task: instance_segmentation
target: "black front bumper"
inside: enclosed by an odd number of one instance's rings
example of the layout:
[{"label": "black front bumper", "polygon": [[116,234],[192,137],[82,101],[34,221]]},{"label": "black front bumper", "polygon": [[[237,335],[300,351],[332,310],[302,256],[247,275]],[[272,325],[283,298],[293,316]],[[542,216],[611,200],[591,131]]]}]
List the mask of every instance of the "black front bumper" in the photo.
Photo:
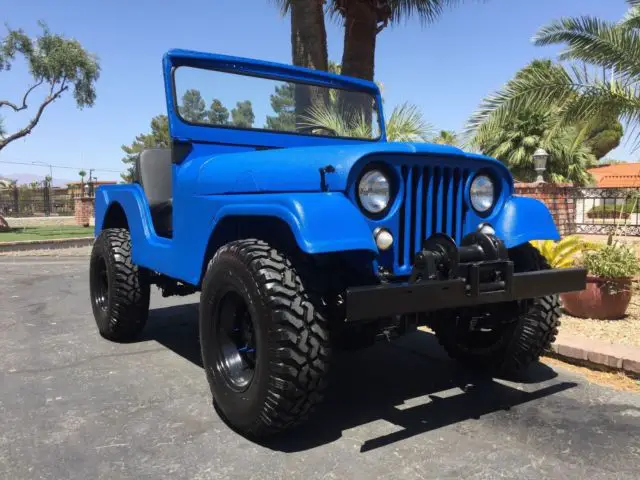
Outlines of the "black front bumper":
[{"label": "black front bumper", "polygon": [[346,294],[346,314],[348,322],[387,317],[396,315],[425,312],[534,298],[565,292],[584,290],[586,283],[586,269],[568,268],[509,274],[498,288],[486,291],[481,284],[462,278],[443,280],[426,280],[413,283],[394,283],[348,288]]}]

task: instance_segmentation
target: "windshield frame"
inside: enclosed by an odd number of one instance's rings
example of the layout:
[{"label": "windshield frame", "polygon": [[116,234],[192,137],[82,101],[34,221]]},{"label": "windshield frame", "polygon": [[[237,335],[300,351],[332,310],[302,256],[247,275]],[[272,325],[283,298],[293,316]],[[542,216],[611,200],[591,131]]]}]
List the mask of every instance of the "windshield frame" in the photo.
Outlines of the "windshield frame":
[{"label": "windshield frame", "polygon": [[[380,92],[365,88],[348,88],[344,85],[318,79],[305,79],[297,78],[293,75],[281,74],[274,72],[259,73],[236,64],[226,67],[218,66],[214,67],[206,65],[174,64],[171,68],[171,94],[177,118],[186,125],[216,129],[273,134],[274,135],[291,135],[309,138],[319,138],[352,141],[357,142],[378,142],[385,139],[384,117],[381,102]],[[378,135],[372,138],[331,135],[315,134],[293,131],[274,130],[256,127],[247,128],[230,125],[225,125],[206,123],[192,122],[184,118],[180,112],[178,100],[175,75],[177,70],[184,67],[219,72],[234,75],[239,75],[295,84],[299,84],[342,91],[362,93],[371,96],[375,106],[372,110],[376,115]],[[339,77],[341,76],[327,72],[320,72],[325,75]]]}]

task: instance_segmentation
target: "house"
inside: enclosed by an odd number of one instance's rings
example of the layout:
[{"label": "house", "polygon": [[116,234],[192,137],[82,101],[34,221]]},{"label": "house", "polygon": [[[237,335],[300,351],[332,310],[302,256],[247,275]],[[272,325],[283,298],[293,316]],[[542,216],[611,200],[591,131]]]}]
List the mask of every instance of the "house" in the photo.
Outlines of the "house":
[{"label": "house", "polygon": [[640,188],[640,163],[625,162],[600,166],[592,168],[588,170],[594,178],[596,183],[595,187],[602,188]]}]

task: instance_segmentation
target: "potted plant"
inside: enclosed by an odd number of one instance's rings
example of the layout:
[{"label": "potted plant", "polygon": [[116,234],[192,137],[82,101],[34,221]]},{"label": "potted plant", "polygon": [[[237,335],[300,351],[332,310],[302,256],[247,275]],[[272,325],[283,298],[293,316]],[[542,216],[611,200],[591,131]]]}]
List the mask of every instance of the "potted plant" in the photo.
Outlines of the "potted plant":
[{"label": "potted plant", "polygon": [[622,318],[625,314],[630,302],[632,294],[632,277],[640,271],[640,265],[633,248],[621,243],[614,243],[611,236],[607,245],[585,253],[581,262],[588,271],[586,290],[561,294],[561,299],[565,310],[571,315],[582,318],[609,319],[615,319]]}]

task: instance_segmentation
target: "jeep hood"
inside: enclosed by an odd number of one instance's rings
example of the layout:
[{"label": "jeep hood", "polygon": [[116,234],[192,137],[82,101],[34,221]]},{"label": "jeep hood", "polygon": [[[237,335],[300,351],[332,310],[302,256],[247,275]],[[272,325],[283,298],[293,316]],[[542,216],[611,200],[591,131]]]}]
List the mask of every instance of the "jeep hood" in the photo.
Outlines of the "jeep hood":
[{"label": "jeep hood", "polygon": [[326,191],[341,192],[346,191],[350,171],[358,161],[372,155],[385,157],[396,154],[416,154],[450,158],[453,163],[457,158],[476,159],[497,164],[500,169],[506,169],[502,164],[494,159],[480,155],[468,153],[452,146],[422,143],[398,143],[376,142],[375,143],[282,149],[276,149],[216,155],[203,162],[198,173],[196,193],[205,195],[220,194],[305,192],[322,192],[322,178],[321,169],[331,166],[335,171],[325,174],[326,184]]}]

